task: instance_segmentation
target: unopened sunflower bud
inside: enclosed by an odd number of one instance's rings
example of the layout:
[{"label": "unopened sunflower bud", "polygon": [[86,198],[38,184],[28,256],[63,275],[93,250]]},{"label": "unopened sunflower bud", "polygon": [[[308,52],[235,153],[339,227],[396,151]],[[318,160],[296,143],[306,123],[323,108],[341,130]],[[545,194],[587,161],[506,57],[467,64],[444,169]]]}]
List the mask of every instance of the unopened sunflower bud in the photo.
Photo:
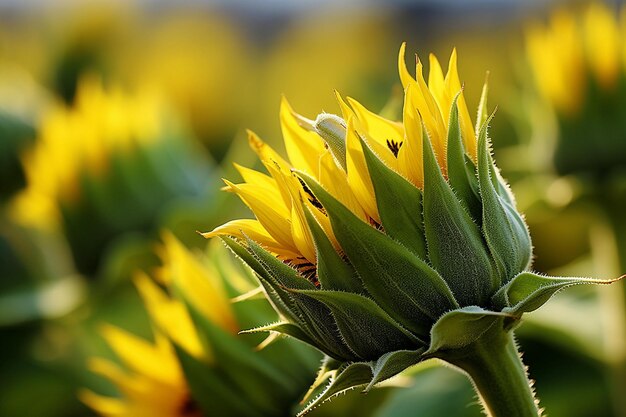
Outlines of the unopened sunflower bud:
[{"label": "unopened sunflower bud", "polygon": [[346,166],[346,122],[336,115],[325,113],[318,115],[315,121],[315,131],[321,136],[336,159],[345,170]]},{"label": "unopened sunflower bud", "polygon": [[[544,277],[529,271],[533,250],[528,230],[511,194],[494,163],[487,134],[488,118],[475,134],[456,69],[456,51],[452,54],[447,76],[436,70],[430,76],[430,83],[444,88],[428,88],[418,59],[416,79],[405,69],[403,44],[400,54],[400,75],[405,93],[402,122],[388,120],[370,111],[355,100],[338,97],[344,119],[322,113],[315,122],[316,134],[299,126],[295,115],[281,118],[289,162],[257,139],[255,149],[271,175],[240,170],[245,182],[232,188],[257,216],[257,220],[234,220],[204,235],[220,235],[228,246],[255,271],[269,299],[285,321],[256,330],[284,333],[317,347],[329,357],[321,373],[333,376],[328,388],[303,411],[349,388],[362,385],[366,389],[423,360],[438,357],[470,373],[491,416],[537,416],[539,412],[510,332],[523,313],[537,309],[561,288],[583,282],[602,282],[575,278]],[[431,67],[440,68],[437,58],[430,56]]]}]

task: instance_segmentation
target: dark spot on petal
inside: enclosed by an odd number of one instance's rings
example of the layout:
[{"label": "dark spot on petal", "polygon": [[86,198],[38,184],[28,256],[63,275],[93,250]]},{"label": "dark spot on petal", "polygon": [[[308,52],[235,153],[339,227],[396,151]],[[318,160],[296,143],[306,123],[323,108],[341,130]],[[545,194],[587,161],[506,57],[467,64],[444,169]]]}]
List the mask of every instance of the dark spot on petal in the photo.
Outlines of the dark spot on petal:
[{"label": "dark spot on petal", "polygon": [[398,142],[392,139],[387,139],[386,142],[388,147],[397,159],[398,153],[403,144],[403,142],[402,141]]}]

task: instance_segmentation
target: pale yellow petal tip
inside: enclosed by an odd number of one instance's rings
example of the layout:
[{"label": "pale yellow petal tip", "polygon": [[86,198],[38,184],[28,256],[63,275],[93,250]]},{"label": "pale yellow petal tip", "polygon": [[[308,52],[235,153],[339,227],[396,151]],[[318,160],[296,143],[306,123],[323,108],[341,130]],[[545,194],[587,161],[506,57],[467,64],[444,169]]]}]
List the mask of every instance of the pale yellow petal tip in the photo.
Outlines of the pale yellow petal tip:
[{"label": "pale yellow petal tip", "polygon": [[293,113],[293,109],[289,102],[284,94],[281,95],[281,97],[280,108],[281,114],[283,110],[287,110],[288,112]]},{"label": "pale yellow petal tip", "polygon": [[217,228],[209,232],[203,232],[197,231],[198,234],[207,239],[222,235]]},{"label": "pale yellow petal tip", "polygon": [[254,132],[252,130],[246,129],[249,144],[254,151],[256,152],[260,151],[265,144],[261,138]]},{"label": "pale yellow petal tip", "polygon": [[410,74],[407,68],[405,58],[406,46],[406,42],[403,42],[401,45],[398,56],[398,69],[400,78],[404,89],[405,89],[410,85],[412,80],[414,81],[413,77]]}]

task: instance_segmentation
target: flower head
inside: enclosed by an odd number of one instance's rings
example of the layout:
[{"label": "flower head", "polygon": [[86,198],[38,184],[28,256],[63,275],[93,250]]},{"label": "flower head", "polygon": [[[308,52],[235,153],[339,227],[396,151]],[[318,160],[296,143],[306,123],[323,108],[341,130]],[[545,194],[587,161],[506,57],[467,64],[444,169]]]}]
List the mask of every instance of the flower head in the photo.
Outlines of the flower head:
[{"label": "flower head", "polygon": [[[213,262],[207,262],[189,251],[168,232],[163,235],[164,244],[159,251],[164,265],[154,273],[155,280],[142,273],[137,274],[135,282],[149,315],[153,328],[153,341],[148,341],[122,329],[109,325],[103,327],[102,334],[121,362],[122,367],[109,359],[93,358],[88,362],[92,371],[110,380],[119,390],[120,397],[108,397],[86,390],[80,392],[81,399],[102,416],[197,417],[212,415],[217,409],[224,416],[248,415],[273,416],[292,406],[305,387],[305,376],[316,361],[315,355],[308,355],[288,341],[282,341],[260,352],[254,350],[255,338],[243,341],[236,335],[241,326],[259,324],[245,317],[256,316],[268,318],[268,308],[251,300],[242,302],[238,307],[231,303],[228,287],[222,274],[228,271],[229,285],[245,290],[254,288],[242,271],[230,266],[219,246],[209,251]],[[285,371],[287,366],[301,370],[299,376]],[[282,380],[281,391],[273,390],[277,380]]]},{"label": "flower head", "polygon": [[266,293],[285,321],[255,330],[283,332],[317,347],[329,357],[317,382],[332,374],[331,384],[311,406],[353,386],[369,387],[420,361],[468,345],[495,324],[509,330],[524,312],[538,308],[555,291],[578,280],[545,278],[528,272],[532,254],[531,238],[509,190],[494,164],[487,139],[486,94],[485,87],[475,130],[465,102],[456,67],[456,52],[452,53],[445,77],[437,58],[430,56],[430,73],[426,82],[421,61],[416,59],[416,77],[411,76],[405,65],[403,44],[400,52],[399,71],[405,94],[402,121],[389,120],[375,114],[354,99],[337,96],[343,117],[321,113],[314,121],[296,114],[283,99],[280,118],[288,159],[282,157],[251,132],[248,138],[270,175],[237,166],[245,182],[238,184],[227,181],[225,189],[238,195],[251,208],[257,219],[236,219],[204,235],[208,237],[218,235],[256,272]]},{"label": "flower head", "polygon": [[[600,2],[593,2],[580,13],[565,9],[559,10],[553,14],[547,24],[535,23],[528,28],[526,39],[526,50],[535,86],[540,96],[554,112],[559,131],[554,156],[554,165],[560,174],[590,172],[602,175],[612,169],[626,164],[626,140],[622,137],[625,128],[622,102],[626,88],[625,66],[626,62],[626,45],[623,40],[626,32],[626,23],[607,5]],[[626,17],[626,7],[621,14]]]},{"label": "flower head", "polygon": [[99,259],[94,259],[114,237],[130,230],[138,231],[150,228],[158,216],[158,210],[167,202],[181,196],[200,196],[204,192],[199,185],[199,179],[208,177],[207,160],[174,117],[167,116],[165,103],[155,94],[145,91],[134,95],[117,88],[105,89],[99,79],[87,76],[80,84],[74,104],[70,107],[58,103],[43,113],[35,145],[24,154],[23,161],[27,186],[16,198],[12,207],[12,213],[17,222],[32,227],[65,231],[80,272],[93,272]]}]

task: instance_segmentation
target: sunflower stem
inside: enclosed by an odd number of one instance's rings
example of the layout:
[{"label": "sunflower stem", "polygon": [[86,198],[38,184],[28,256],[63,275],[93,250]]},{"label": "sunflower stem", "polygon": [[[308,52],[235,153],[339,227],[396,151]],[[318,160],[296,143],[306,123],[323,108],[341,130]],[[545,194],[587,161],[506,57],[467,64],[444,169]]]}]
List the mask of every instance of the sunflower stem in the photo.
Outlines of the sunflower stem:
[{"label": "sunflower stem", "polygon": [[486,414],[491,417],[537,417],[541,415],[531,384],[512,333],[495,325],[477,340],[468,346],[449,353],[444,359],[468,374],[476,390],[480,397]]}]

